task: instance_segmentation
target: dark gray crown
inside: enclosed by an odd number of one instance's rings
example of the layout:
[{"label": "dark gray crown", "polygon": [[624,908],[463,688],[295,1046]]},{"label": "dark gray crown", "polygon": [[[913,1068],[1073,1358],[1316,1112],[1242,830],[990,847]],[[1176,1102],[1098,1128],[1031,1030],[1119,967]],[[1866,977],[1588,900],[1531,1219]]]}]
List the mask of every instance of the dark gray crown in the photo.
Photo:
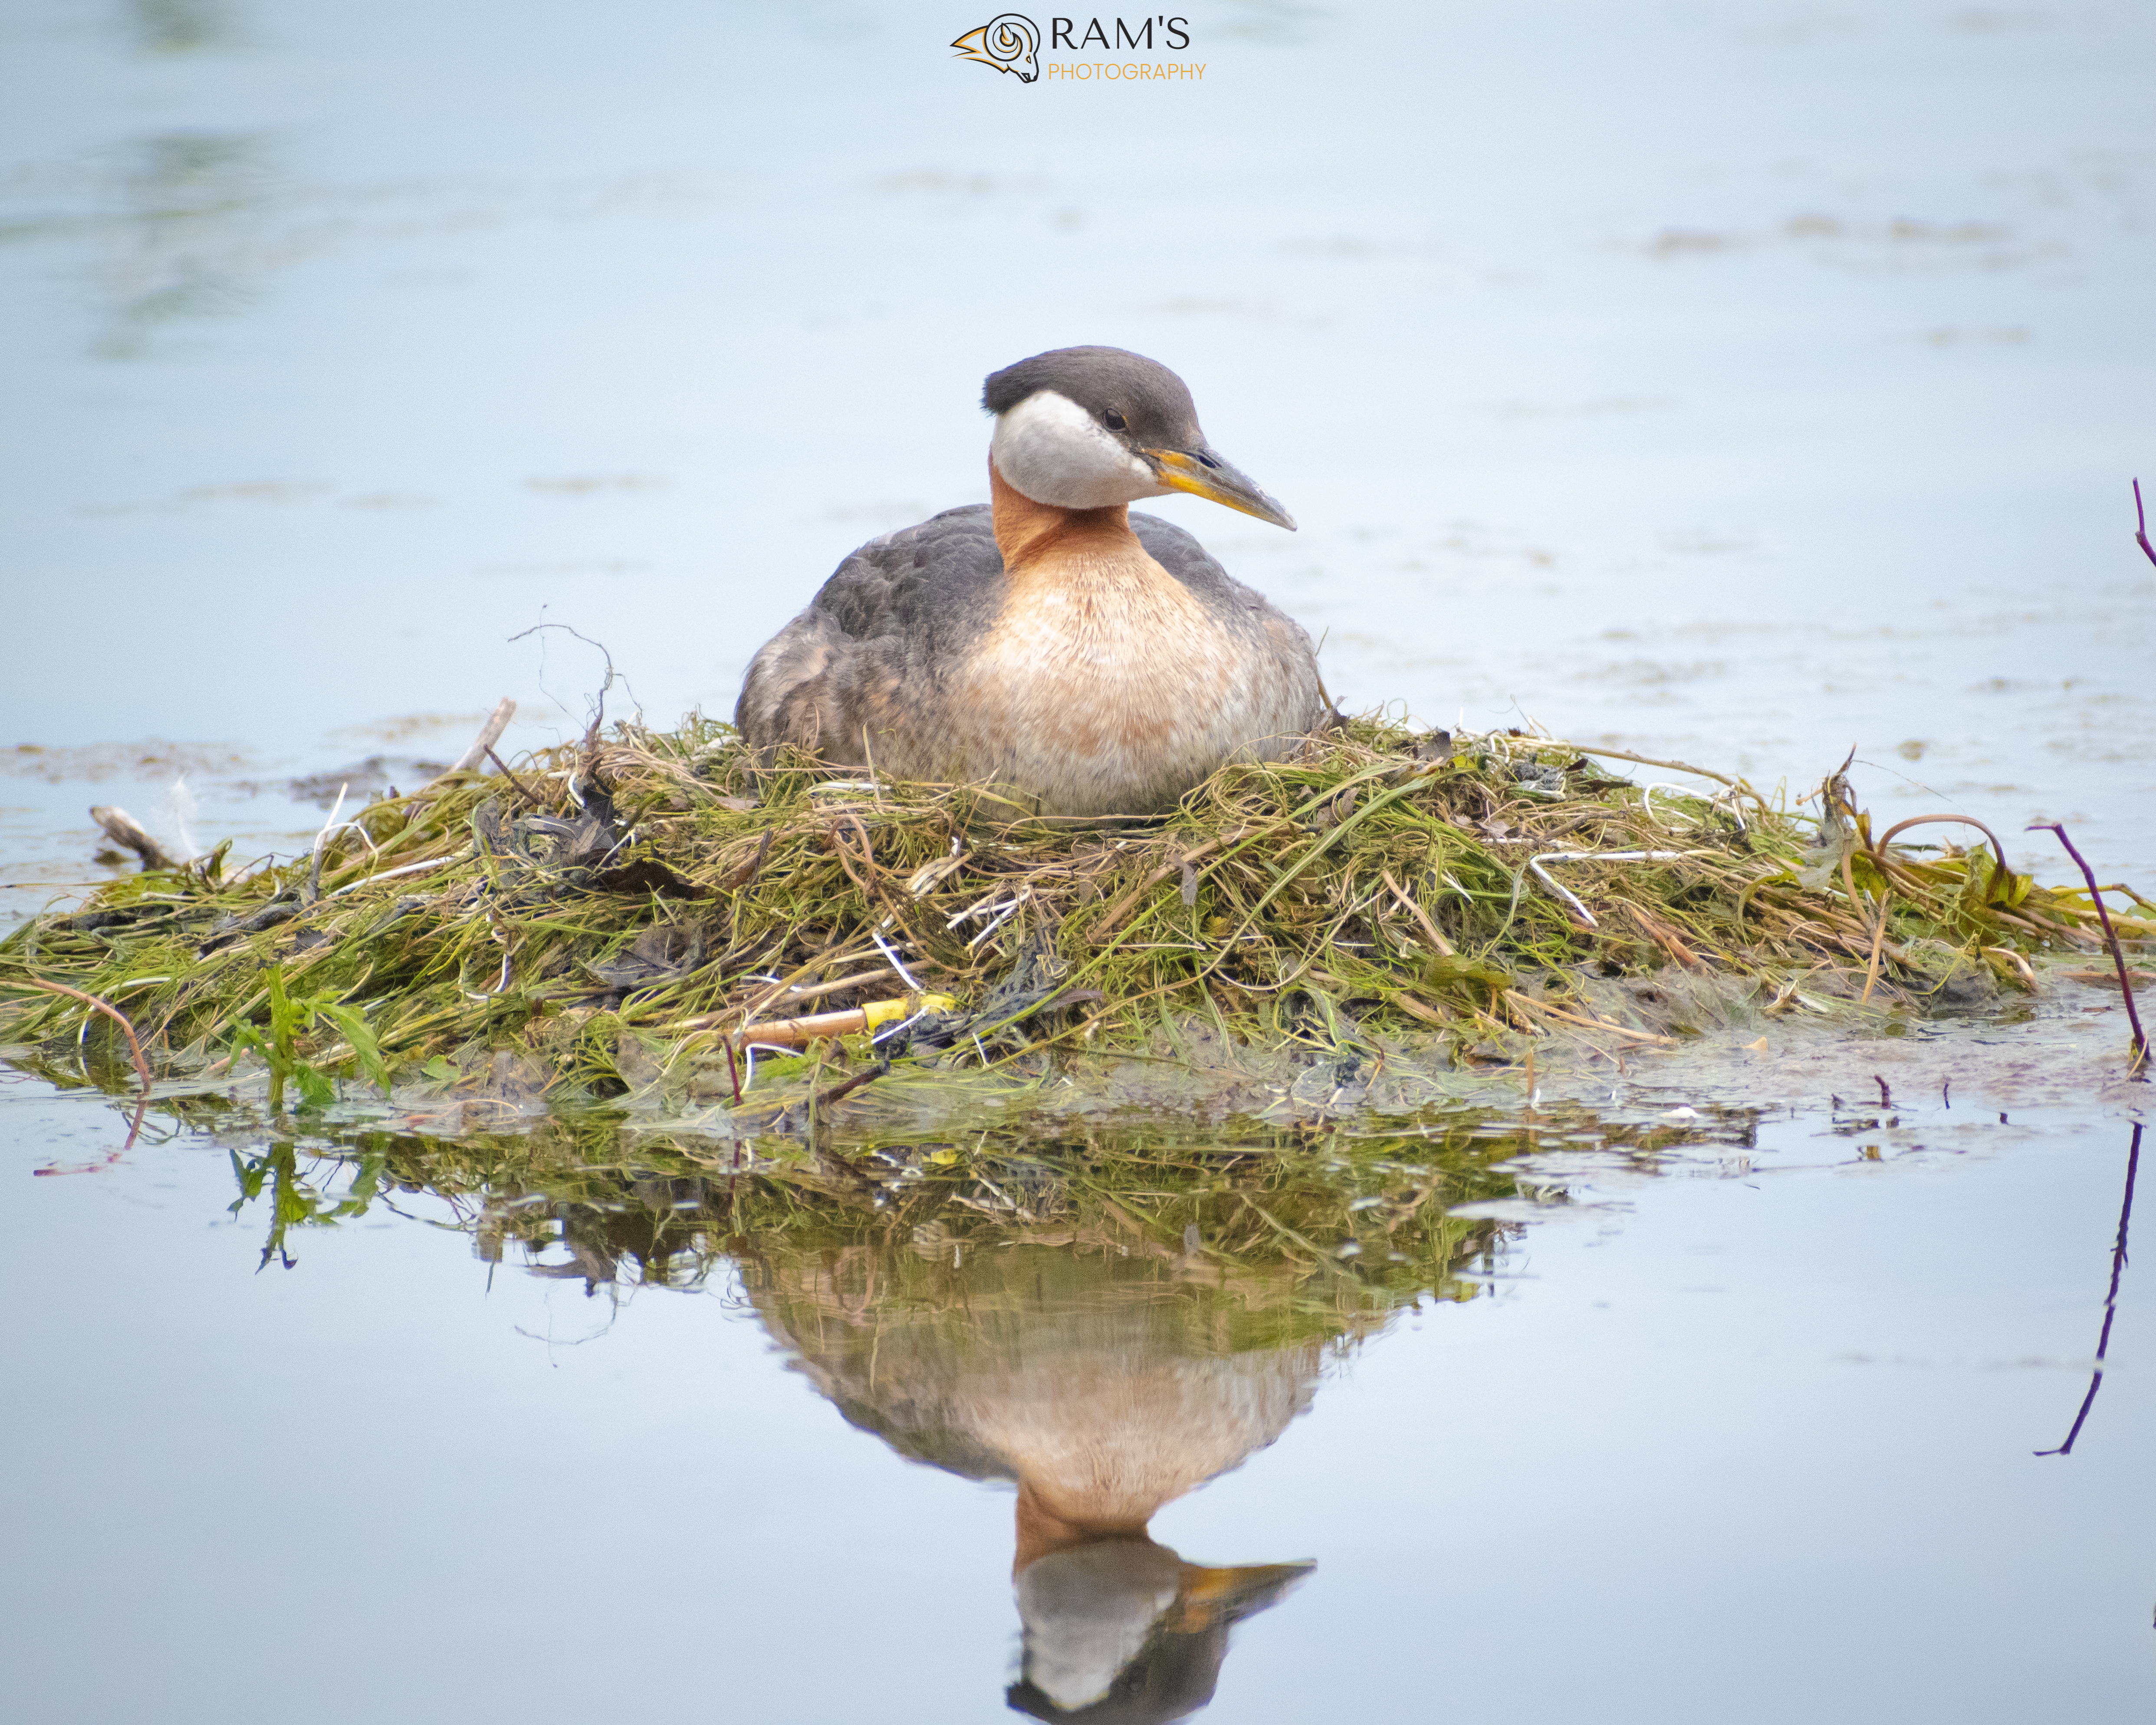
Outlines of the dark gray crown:
[{"label": "dark gray crown", "polygon": [[1204,445],[1190,390],[1176,374],[1161,363],[1127,351],[1105,346],[1084,346],[1050,351],[1026,358],[989,375],[983,386],[983,405],[988,412],[999,415],[1041,390],[1053,390],[1081,406],[1098,421],[1111,412],[1125,420],[1130,441],[1137,446],[1189,449]]}]

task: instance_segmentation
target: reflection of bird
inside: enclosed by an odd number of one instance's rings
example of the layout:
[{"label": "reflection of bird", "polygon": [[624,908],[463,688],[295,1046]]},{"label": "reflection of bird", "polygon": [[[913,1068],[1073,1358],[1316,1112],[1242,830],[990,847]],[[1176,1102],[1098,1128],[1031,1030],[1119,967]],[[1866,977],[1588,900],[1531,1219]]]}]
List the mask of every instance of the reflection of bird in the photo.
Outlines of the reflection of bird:
[{"label": "reflection of bird", "polygon": [[1014,1587],[1024,1628],[1023,1674],[1006,1692],[1012,1708],[1048,1721],[1085,1721],[1086,1725],[1158,1725],[1186,1717],[1212,1700],[1233,1625],[1275,1603],[1313,1568],[1308,1563],[1210,1569],[1183,1563],[1173,1551],[1142,1538],[1096,1540],[1045,1555],[1019,1571]]},{"label": "reflection of bird", "polygon": [[1203,1343],[1173,1312],[1109,1304],[1096,1311],[1046,1318],[1009,1336],[1004,1345],[959,1363],[936,1419],[973,1437],[1018,1481],[1014,1587],[1024,1630],[1022,1677],[1009,1695],[1013,1707],[1045,1718],[1142,1725],[1178,1718],[1210,1700],[1233,1623],[1272,1604],[1313,1567],[1305,1563],[1224,1568],[1194,1566],[1149,1538],[1146,1525],[1161,1507],[1271,1443],[1309,1404],[1320,1353],[1313,1344],[1206,1357]]},{"label": "reflection of bird", "polygon": [[816,752],[832,765],[878,768],[910,779],[996,784],[1026,813],[1085,817],[1150,814],[1168,807],[1225,761],[1284,758],[1326,717],[1327,709],[1308,634],[1256,593],[1231,578],[1190,535],[1164,520],[1127,512],[1133,500],[1189,491],[1291,529],[1286,511],[1209,446],[1187,387],[1166,367],[1120,349],[1060,349],[1018,362],[987,379],[983,405],[997,417],[989,461],[993,506],[957,508],[860,547],[749,666],[736,724],[768,760],[783,744]]},{"label": "reflection of bird", "polygon": [[756,1296],[767,1326],[797,1353],[800,1368],[853,1424],[875,1432],[902,1454],[969,1477],[1017,1483],[1014,1591],[1024,1633],[1022,1679],[1009,1693],[1012,1706],[1044,1718],[1150,1725],[1184,1717],[1210,1698],[1233,1623],[1271,1604],[1312,1567],[1306,1563],[1213,1569],[1188,1563],[1148,1537],[1146,1524],[1162,1507],[1272,1443],[1310,1403],[1326,1344],[1316,1337],[1235,1348],[1229,1336],[1248,1289],[1232,1299],[1163,1277],[1157,1264],[1046,1248],[1017,1248],[966,1256],[962,1307],[926,1312],[903,1301],[855,1311],[817,1266],[811,1281],[790,1274]]},{"label": "reflection of bird", "polygon": [[1037,55],[1040,42],[1037,27],[1024,15],[1004,13],[957,39],[951,46],[962,50],[959,57],[984,64],[1001,71],[1015,73],[1024,84],[1035,81],[1039,74]]}]

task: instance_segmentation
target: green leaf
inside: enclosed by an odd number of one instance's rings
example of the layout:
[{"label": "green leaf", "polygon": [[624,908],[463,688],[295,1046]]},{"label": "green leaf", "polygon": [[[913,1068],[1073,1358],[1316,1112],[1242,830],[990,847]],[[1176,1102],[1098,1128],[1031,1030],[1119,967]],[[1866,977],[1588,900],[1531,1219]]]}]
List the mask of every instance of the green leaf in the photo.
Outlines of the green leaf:
[{"label": "green leaf", "polygon": [[361,1011],[354,1007],[323,1001],[316,1004],[316,1009],[340,1029],[354,1050],[355,1061],[362,1075],[387,1092],[390,1086],[390,1075],[376,1038]]},{"label": "green leaf", "polygon": [[2033,877],[2017,874],[2010,868],[1999,868],[1994,870],[1985,889],[1985,901],[1987,904],[2010,909],[2020,906],[2028,897],[2034,886]]},{"label": "green leaf", "polygon": [[352,1181],[346,1197],[331,1214],[337,1218],[365,1214],[378,1189],[381,1176],[387,1162],[387,1153],[377,1151],[367,1153],[362,1159],[359,1171]]},{"label": "green leaf", "polygon": [[2026,900],[2034,885],[2032,878],[1997,865],[1988,849],[1971,850],[1964,865],[1964,905],[1974,904],[1984,908],[2015,908]]},{"label": "green leaf", "polygon": [[241,1195],[230,1208],[236,1214],[244,1204],[260,1195],[268,1166],[259,1158],[243,1162],[237,1152],[228,1152],[235,1179]]},{"label": "green leaf", "polygon": [[1415,968],[1424,987],[1440,991],[1462,983],[1476,983],[1496,991],[1511,987],[1515,978],[1503,966],[1491,961],[1464,957],[1430,955],[1420,957]]},{"label": "green leaf", "polygon": [[306,1062],[301,1061],[295,1064],[293,1074],[300,1091],[302,1107],[326,1108],[336,1100],[335,1083],[330,1076]]},{"label": "green leaf", "polygon": [[293,1036],[300,1014],[285,991],[281,968],[272,967],[266,973],[266,984],[270,1010],[270,1035],[277,1052],[290,1057]]}]

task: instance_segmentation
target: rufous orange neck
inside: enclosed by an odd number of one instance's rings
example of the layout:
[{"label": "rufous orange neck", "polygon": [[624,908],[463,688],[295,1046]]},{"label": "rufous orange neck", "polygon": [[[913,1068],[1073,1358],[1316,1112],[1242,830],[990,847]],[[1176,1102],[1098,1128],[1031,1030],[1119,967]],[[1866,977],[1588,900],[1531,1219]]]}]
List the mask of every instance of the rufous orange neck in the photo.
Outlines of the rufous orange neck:
[{"label": "rufous orange neck", "polygon": [[1113,1539],[1146,1539],[1144,1522],[1076,1520],[1056,1511],[1033,1482],[1020,1477],[1016,1510],[1016,1546],[1013,1574],[1021,1572],[1035,1561],[1050,1553]]},{"label": "rufous orange neck", "polygon": [[1093,509],[1067,509],[1041,504],[1024,495],[1004,479],[991,458],[989,464],[992,490],[993,529],[1008,574],[1015,575],[1030,564],[1082,551],[1127,554],[1138,545],[1128,523],[1127,506],[1122,504]]}]

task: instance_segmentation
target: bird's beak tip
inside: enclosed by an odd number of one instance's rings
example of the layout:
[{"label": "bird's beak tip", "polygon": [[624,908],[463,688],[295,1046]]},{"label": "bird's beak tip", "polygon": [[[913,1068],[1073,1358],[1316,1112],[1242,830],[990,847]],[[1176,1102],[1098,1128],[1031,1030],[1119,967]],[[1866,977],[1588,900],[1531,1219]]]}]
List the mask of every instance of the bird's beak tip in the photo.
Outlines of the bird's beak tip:
[{"label": "bird's beak tip", "polygon": [[1204,456],[1174,449],[1151,449],[1142,452],[1151,458],[1160,483],[1170,489],[1199,495],[1293,531],[1298,529],[1291,514],[1245,474],[1208,451]]}]

